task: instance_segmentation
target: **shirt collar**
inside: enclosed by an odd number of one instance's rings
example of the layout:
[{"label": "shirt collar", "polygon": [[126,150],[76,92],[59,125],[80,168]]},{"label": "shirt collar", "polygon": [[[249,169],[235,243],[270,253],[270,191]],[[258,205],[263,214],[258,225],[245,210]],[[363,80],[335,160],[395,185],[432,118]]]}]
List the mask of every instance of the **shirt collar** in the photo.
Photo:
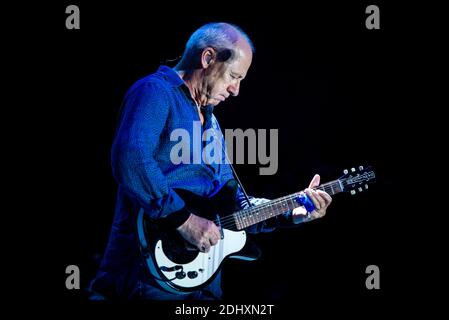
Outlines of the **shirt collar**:
[{"label": "shirt collar", "polygon": [[[170,84],[174,87],[178,87],[184,85],[183,88],[185,91],[188,97],[189,97],[193,100],[190,96],[190,92],[187,86],[184,81],[179,75],[176,71],[169,67],[164,65],[161,65],[158,70],[158,73],[161,73]],[[205,113],[205,117],[210,117],[214,110],[214,106],[210,105],[208,105],[202,108]]]},{"label": "shirt collar", "polygon": [[164,65],[161,65],[158,70],[158,73],[161,73],[170,84],[174,87],[178,87],[185,83],[184,81],[179,75],[176,71],[169,67]]}]

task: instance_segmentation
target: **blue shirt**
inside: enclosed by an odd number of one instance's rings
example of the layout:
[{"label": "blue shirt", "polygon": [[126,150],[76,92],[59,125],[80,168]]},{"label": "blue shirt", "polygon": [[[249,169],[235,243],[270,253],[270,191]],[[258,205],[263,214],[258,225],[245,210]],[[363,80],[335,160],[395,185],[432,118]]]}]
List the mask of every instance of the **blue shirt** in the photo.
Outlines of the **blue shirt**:
[{"label": "blue shirt", "polygon": [[[189,89],[179,75],[169,67],[161,66],[157,72],[138,81],[130,88],[125,97],[119,124],[113,144],[111,157],[113,174],[118,184],[116,210],[108,244],[97,277],[92,284],[93,291],[113,291],[113,295],[124,295],[134,291],[137,284],[155,285],[152,280],[141,272],[138,245],[135,229],[135,223],[138,211],[143,208],[148,215],[155,219],[169,219],[181,214],[185,204],[183,200],[173,189],[182,188],[206,197],[216,193],[233,175],[230,166],[225,160],[225,152],[222,152],[222,161],[211,161],[204,150],[208,142],[199,141],[194,124],[198,125],[200,120],[196,104],[192,98]],[[170,139],[171,133],[177,129],[184,129],[188,134],[190,150],[187,163],[174,164],[170,155],[172,150],[180,141]],[[225,145],[218,122],[214,115],[212,106],[208,106],[202,110],[205,118],[204,126],[200,126],[201,134],[204,130],[213,129],[217,133],[215,142]],[[274,219],[253,226],[249,232],[263,232],[272,231],[278,225],[278,221]],[[236,201],[240,208],[248,206],[240,189]],[[251,198],[251,203],[258,204],[267,200]],[[215,293],[218,297],[221,293],[219,288],[215,288]]]}]

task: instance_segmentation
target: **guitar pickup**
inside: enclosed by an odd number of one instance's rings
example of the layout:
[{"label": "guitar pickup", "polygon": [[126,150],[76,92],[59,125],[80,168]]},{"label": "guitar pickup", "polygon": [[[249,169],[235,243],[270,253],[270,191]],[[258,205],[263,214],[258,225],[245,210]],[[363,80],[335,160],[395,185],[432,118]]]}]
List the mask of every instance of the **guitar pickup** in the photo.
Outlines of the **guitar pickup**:
[{"label": "guitar pickup", "polygon": [[219,227],[221,240],[225,239],[224,238],[223,228],[222,228],[221,224],[221,220],[219,215],[217,213],[216,218],[217,226]]}]

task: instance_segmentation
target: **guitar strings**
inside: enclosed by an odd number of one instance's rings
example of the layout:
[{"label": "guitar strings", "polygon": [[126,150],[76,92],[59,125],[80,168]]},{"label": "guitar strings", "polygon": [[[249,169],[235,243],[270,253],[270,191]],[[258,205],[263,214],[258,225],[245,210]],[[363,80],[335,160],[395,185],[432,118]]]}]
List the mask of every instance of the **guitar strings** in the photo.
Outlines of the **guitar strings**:
[{"label": "guitar strings", "polygon": [[[238,214],[243,218],[248,217],[253,220],[249,226],[262,221],[266,219],[260,221],[256,221],[256,218],[249,212],[254,211],[260,211],[263,213],[274,212],[273,217],[291,210],[289,206],[287,211],[282,208],[274,208],[273,206],[284,202],[293,201],[297,197],[300,192],[294,194],[285,196],[260,205],[255,207],[246,208],[224,217],[215,220],[216,224],[220,225],[221,227],[232,226],[237,226],[237,221],[238,217],[235,215]],[[319,189],[334,194],[335,189],[337,189],[332,186],[337,184],[340,188],[338,180],[336,180],[317,187],[311,189],[315,190]],[[294,206],[295,208],[299,206]],[[265,210],[267,212],[262,212]]]},{"label": "guitar strings", "polygon": [[[259,206],[243,209],[232,214],[219,219],[215,220],[216,224],[218,224],[222,227],[237,227],[238,218],[237,214],[240,216],[242,225],[248,221],[251,223],[246,226],[247,227],[260,222],[267,219],[258,220],[254,215],[249,212],[256,211],[260,211],[264,214],[265,213],[274,212],[273,217],[279,215],[293,209],[284,210],[284,208],[272,207],[281,203],[290,201],[295,204],[293,206],[294,208],[299,207],[292,201],[300,192],[294,194],[282,197],[260,205]],[[340,183],[344,186],[349,185],[345,179],[339,179],[311,189],[315,190],[320,189],[332,194],[336,193],[333,185],[337,185],[341,188]],[[248,220],[244,220],[247,218],[249,218]]]},{"label": "guitar strings", "polygon": [[[263,214],[273,213],[273,217],[277,216],[286,212],[292,210],[289,206],[287,211],[283,208],[275,207],[277,205],[283,202],[287,202],[288,207],[288,201],[292,202],[294,208],[299,207],[296,202],[293,201],[300,192],[294,194],[282,197],[260,205],[255,207],[251,207],[243,209],[232,214],[216,220],[216,224],[218,224],[222,227],[236,227],[239,221],[242,229],[263,221],[269,218],[264,218],[260,220],[250,212],[259,211]],[[336,194],[335,189],[337,189],[332,186],[338,184],[338,187],[341,187],[338,180],[331,182],[324,185],[314,188],[314,190],[320,189],[332,194]],[[342,186],[346,186],[351,183],[347,183],[346,179],[342,180],[341,181]]]},{"label": "guitar strings", "polygon": [[[286,201],[291,201],[295,198],[297,197],[300,192],[294,194],[275,199],[268,202],[260,205],[256,207],[253,207],[240,210],[230,215],[221,218],[221,221],[225,221],[230,218],[234,219],[233,215],[237,214],[235,213],[239,213],[242,215],[247,215],[249,211],[254,211],[257,207],[257,210],[269,209],[273,209],[272,206]],[[313,189],[315,190],[318,189],[325,189],[325,191],[333,191],[336,189],[331,187],[324,185]]]}]

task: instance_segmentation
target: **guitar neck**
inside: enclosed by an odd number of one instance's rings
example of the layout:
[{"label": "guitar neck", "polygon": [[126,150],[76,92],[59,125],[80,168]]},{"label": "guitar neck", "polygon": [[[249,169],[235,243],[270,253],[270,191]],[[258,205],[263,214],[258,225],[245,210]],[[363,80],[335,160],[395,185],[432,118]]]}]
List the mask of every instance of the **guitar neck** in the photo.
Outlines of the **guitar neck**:
[{"label": "guitar neck", "polygon": [[[297,200],[300,192],[297,192],[268,202],[264,204],[253,207],[250,207],[233,213],[235,223],[238,230],[241,230],[258,223],[277,216],[301,206]],[[343,186],[341,180],[335,180],[314,188],[314,190],[321,190],[326,192],[330,195],[334,195],[343,191]]]}]

